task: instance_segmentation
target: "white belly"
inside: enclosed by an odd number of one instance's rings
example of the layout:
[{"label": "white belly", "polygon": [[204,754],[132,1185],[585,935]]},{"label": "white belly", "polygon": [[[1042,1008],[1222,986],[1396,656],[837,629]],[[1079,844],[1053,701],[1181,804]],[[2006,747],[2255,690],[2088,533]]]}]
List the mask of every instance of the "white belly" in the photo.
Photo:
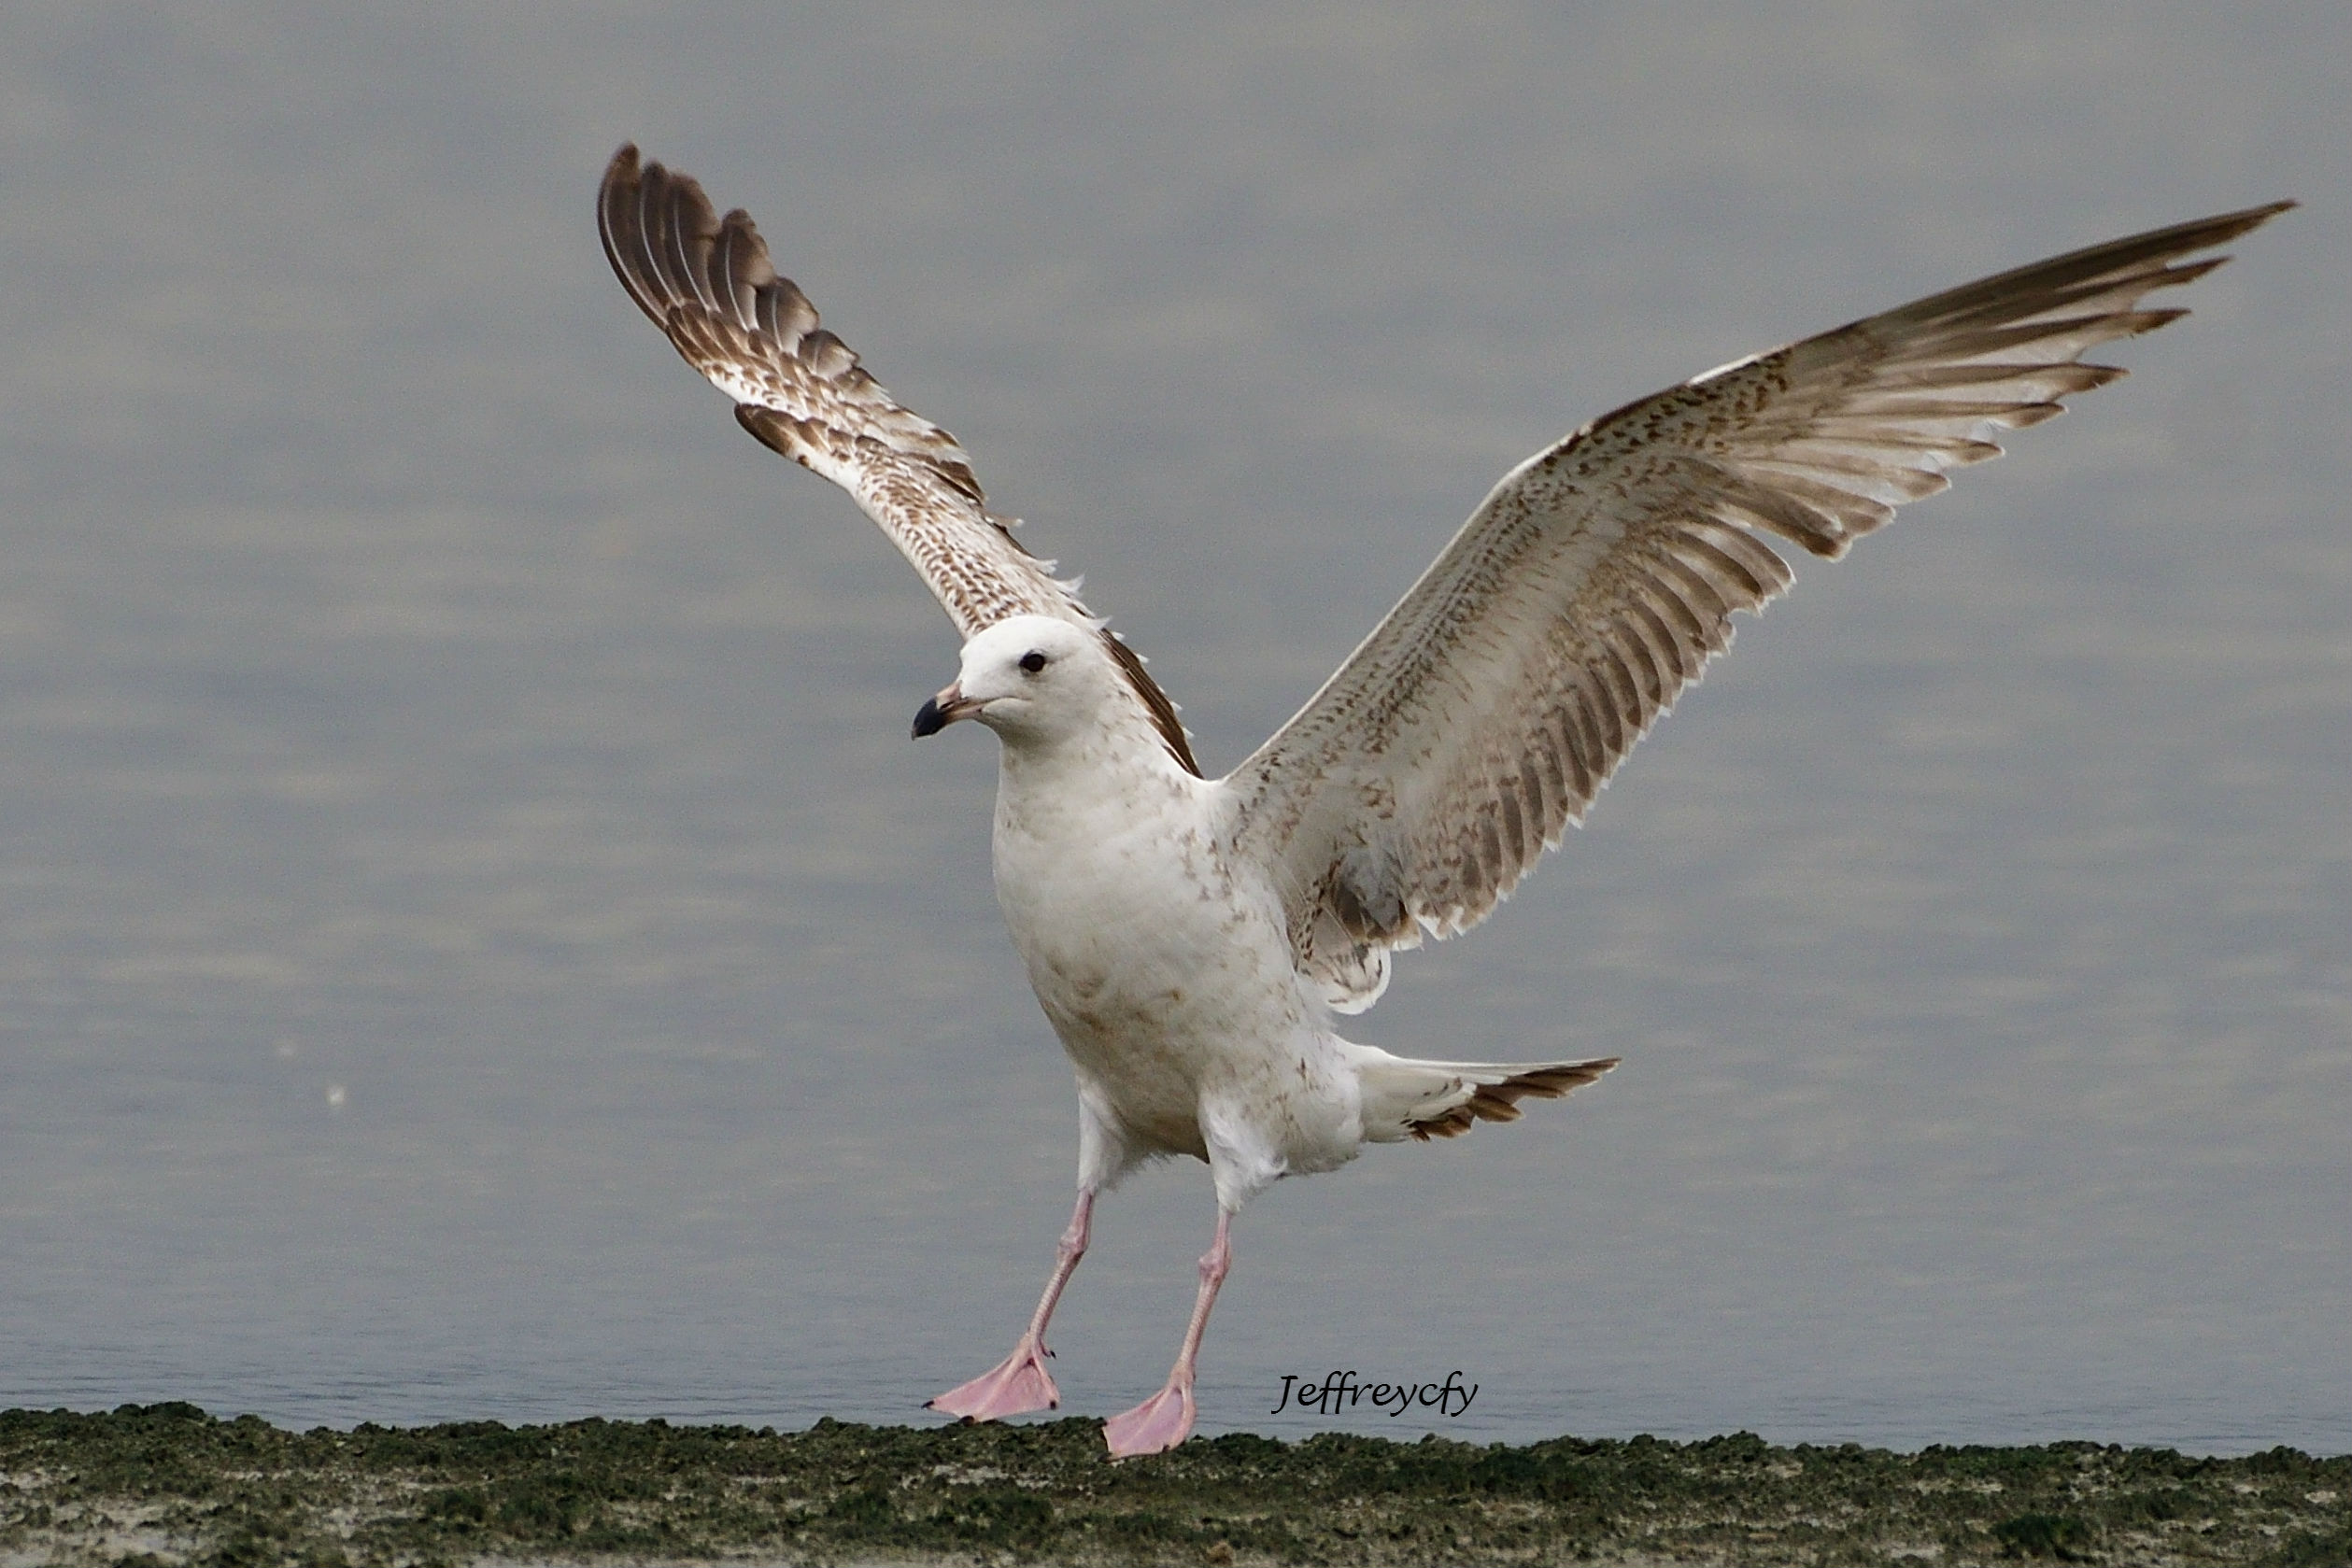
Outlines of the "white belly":
[{"label": "white belly", "polygon": [[1203,1109],[1243,1120],[1251,1142],[1280,1168],[1320,1169],[1351,1156],[1359,1137],[1353,1080],[1331,1052],[1296,975],[1275,900],[1236,885],[1217,852],[1199,781],[1135,780],[1121,801],[1092,796],[1092,808],[1071,809],[1065,790],[1051,812],[1031,812],[1010,779],[1000,793],[994,847],[998,896],[1036,994],[1082,1079],[1111,1109],[1136,1152],[1209,1154]]}]

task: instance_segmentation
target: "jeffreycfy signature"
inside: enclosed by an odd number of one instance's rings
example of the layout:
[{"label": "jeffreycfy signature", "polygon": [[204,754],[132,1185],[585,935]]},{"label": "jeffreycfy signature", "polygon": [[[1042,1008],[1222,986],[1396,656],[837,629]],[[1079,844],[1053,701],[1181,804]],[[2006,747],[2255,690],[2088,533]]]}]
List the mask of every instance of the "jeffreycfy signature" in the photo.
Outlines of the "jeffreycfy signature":
[{"label": "jeffreycfy signature", "polygon": [[1435,1409],[1439,1416],[1457,1417],[1466,1412],[1480,1387],[1477,1383],[1463,1384],[1463,1373],[1456,1369],[1441,1383],[1382,1382],[1360,1383],[1353,1369],[1330,1371],[1319,1383],[1292,1375],[1283,1376],[1282,1398],[1269,1415],[1292,1406],[1324,1415],[1355,1407],[1365,1401],[1387,1411],[1393,1419],[1414,1407]]}]

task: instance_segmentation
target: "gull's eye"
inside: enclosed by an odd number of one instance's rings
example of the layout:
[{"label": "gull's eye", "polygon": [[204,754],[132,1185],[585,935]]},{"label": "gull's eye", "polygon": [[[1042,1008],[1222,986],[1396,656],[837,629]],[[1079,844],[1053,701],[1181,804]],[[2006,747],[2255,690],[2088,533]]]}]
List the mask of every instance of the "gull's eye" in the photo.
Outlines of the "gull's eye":
[{"label": "gull's eye", "polygon": [[1040,651],[1032,650],[1022,657],[1018,662],[1020,668],[1024,672],[1033,675],[1041,671],[1045,667],[1048,661],[1046,655]]}]

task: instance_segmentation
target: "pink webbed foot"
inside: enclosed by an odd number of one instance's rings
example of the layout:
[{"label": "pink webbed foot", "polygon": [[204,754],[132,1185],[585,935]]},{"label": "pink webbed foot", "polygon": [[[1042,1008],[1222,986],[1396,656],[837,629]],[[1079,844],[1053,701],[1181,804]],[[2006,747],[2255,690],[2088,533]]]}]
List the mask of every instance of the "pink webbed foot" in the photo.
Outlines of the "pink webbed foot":
[{"label": "pink webbed foot", "polygon": [[1050,1356],[1042,1338],[1059,1296],[1086,1249],[1094,1189],[1082,1187],[1070,1224],[1060,1241],[1056,1266],[1027,1332],[1010,1357],[988,1372],[926,1403],[928,1407],[971,1420],[987,1420],[1059,1406],[1058,1391],[1043,1362]]},{"label": "pink webbed foot", "polygon": [[971,1420],[987,1420],[1059,1406],[1058,1390],[1042,1362],[1049,1355],[1041,1339],[1025,1338],[1009,1358],[988,1372],[927,1402],[927,1407]]},{"label": "pink webbed foot", "polygon": [[1112,1457],[1121,1459],[1162,1452],[1183,1443],[1195,1430],[1196,1406],[1190,1380],[1174,1382],[1132,1409],[1109,1420],[1103,1432]]},{"label": "pink webbed foot", "polygon": [[1191,1319],[1166,1386],[1155,1395],[1106,1423],[1105,1438],[1112,1458],[1121,1459],[1166,1451],[1183,1442],[1193,1433],[1196,1418],[1194,1386],[1197,1357],[1209,1315],[1229,1267],[1231,1210],[1220,1208],[1213,1245],[1199,1264],[1199,1287]]}]

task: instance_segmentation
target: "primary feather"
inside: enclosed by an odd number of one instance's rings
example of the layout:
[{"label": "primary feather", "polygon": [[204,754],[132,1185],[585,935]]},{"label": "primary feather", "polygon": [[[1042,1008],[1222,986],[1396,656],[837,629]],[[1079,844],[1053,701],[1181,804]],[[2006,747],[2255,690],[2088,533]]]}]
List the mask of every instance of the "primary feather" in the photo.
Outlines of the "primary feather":
[{"label": "primary feather", "polygon": [[821,327],[816,310],[794,283],[775,272],[755,223],[741,208],[720,218],[696,180],[657,163],[641,163],[635,146],[623,146],[608,165],[598,195],[599,228],[609,261],[636,304],[665,332],[683,358],[735,402],[737,420],[758,440],[843,487],[917,570],[965,639],[1015,614],[1044,614],[1098,631],[1170,752],[1191,771],[1198,771],[1175,709],[1130,648],[1086,609],[1074,589],[1013,538],[1013,520],[990,513],[968,455],[950,433],[899,403],[838,337]]}]

